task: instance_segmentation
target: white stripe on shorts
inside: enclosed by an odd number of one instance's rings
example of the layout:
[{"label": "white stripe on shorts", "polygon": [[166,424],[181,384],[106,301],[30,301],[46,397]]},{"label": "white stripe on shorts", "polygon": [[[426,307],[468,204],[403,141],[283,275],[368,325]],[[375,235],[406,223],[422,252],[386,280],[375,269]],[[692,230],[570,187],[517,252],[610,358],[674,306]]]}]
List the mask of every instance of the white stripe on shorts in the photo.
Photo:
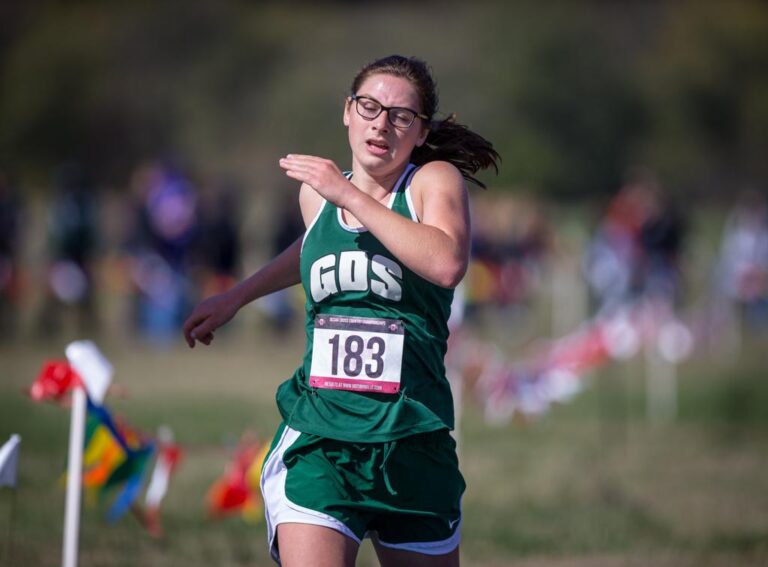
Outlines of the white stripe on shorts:
[{"label": "white stripe on shorts", "polygon": [[348,527],[338,520],[326,514],[300,506],[288,500],[285,491],[287,471],[283,461],[284,452],[300,437],[301,433],[286,426],[274,450],[264,465],[261,477],[261,487],[264,503],[269,548],[272,558],[280,564],[279,552],[276,544],[277,526],[282,523],[298,523],[323,526],[336,530],[353,539],[359,544],[360,540]]},{"label": "white stripe on shorts", "polygon": [[456,528],[452,536],[444,540],[428,542],[419,542],[395,544],[382,541],[379,536],[378,543],[384,547],[429,555],[443,555],[452,552],[459,544],[461,539],[460,534],[462,521],[460,519]]}]

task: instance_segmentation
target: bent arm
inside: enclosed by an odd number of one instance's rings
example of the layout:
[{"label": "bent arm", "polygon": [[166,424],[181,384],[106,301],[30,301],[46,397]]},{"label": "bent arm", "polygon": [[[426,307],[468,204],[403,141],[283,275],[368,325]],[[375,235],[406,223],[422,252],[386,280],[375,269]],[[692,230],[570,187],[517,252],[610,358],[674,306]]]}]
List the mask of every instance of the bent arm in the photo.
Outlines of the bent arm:
[{"label": "bent arm", "polygon": [[261,297],[300,283],[300,276],[299,261],[303,234],[282,252],[249,277],[238,284],[230,290],[239,308]]},{"label": "bent arm", "polygon": [[412,195],[417,205],[421,205],[421,222],[415,222],[396,213],[361,191],[350,192],[343,206],[379,240],[393,254],[411,270],[434,284],[451,289],[461,281],[467,269],[469,258],[470,223],[467,191],[461,173],[453,166],[445,162],[430,162],[414,175],[411,187]]},{"label": "bent arm", "polygon": [[228,291],[205,300],[196,307],[183,325],[183,334],[188,345],[193,348],[196,340],[208,345],[213,339],[213,332],[233,318],[240,308],[256,299],[296,284],[300,282],[299,260],[302,242],[301,237],[255,273]]}]

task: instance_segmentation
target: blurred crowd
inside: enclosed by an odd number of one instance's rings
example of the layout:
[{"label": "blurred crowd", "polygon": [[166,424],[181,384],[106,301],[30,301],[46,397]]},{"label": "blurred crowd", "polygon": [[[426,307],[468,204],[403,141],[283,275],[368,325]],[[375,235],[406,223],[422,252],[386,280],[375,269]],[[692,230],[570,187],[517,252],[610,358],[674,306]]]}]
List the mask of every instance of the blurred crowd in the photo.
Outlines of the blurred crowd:
[{"label": "blurred crowd", "polygon": [[[90,336],[101,331],[100,298],[105,287],[124,291],[129,306],[123,323],[147,340],[160,344],[175,340],[179,329],[192,304],[201,297],[228,288],[240,277],[242,248],[240,234],[241,211],[238,188],[225,182],[202,183],[193,181],[181,168],[159,162],[142,164],[132,172],[128,189],[112,208],[106,207],[105,193],[94,186],[85,168],[75,163],[63,163],[53,174],[47,200],[45,258],[36,258],[42,281],[38,282],[42,297],[33,318],[34,335],[44,338],[56,337],[65,325],[81,336]],[[19,189],[7,177],[3,177],[0,186],[0,313],[4,333],[13,333],[22,309],[30,305],[32,269],[21,261],[23,226],[26,216]]]},{"label": "blurred crowd", "polygon": [[673,306],[681,301],[685,238],[688,230],[687,220],[675,204],[664,193],[660,185],[650,172],[634,172],[607,205],[604,215],[599,221],[585,254],[583,268],[598,313],[609,311],[641,298],[648,298]]},{"label": "blurred crowd", "polygon": [[240,214],[237,188],[220,183],[209,187],[199,187],[178,168],[157,164],[144,164],[134,171],[131,181],[130,223],[121,246],[124,257],[128,259],[129,273],[132,286],[132,324],[141,335],[157,341],[172,340],[198,297],[222,291],[234,284],[239,275],[242,249],[239,236]]},{"label": "blurred crowd", "polygon": [[[568,227],[542,203],[513,193],[501,196],[483,195],[473,200],[473,235],[472,260],[463,291],[465,319],[470,322],[486,313],[525,316],[541,297],[554,309],[568,309],[579,302],[580,287],[586,296],[583,310],[575,324],[593,317],[607,317],[635,305],[649,304],[671,315],[698,303],[697,310],[709,312],[701,317],[716,326],[726,312],[748,331],[768,330],[768,197],[755,189],[739,192],[724,216],[721,209],[699,211],[697,234],[693,234],[690,206],[686,212],[650,170],[638,169],[629,172],[623,184],[599,207],[599,214],[591,221],[586,217],[578,230]],[[702,274],[701,266],[695,266],[695,241],[708,243],[712,232],[717,243],[706,255],[709,263]],[[564,299],[558,300],[556,287],[566,287]],[[571,275],[566,268],[570,262],[575,264]]]},{"label": "blurred crowd", "polygon": [[[231,287],[243,274],[243,195],[236,183],[218,179],[198,179],[174,164],[157,161],[137,165],[112,208],[105,207],[105,192],[96,188],[82,164],[64,162],[52,174],[46,198],[46,238],[44,258],[21,257],[28,214],[23,192],[6,172],[0,171],[0,334],[11,337],[18,331],[21,312],[33,308],[31,329],[40,338],[56,337],[67,324],[81,337],[101,332],[103,287],[121,291],[123,326],[155,345],[177,341],[180,325],[196,300]],[[553,280],[561,278],[556,265],[574,257],[578,280],[589,295],[591,308],[586,316],[608,314],[638,300],[650,299],[674,311],[688,300],[691,247],[691,223],[650,171],[635,171],[604,205],[598,218],[584,232],[584,242],[574,242],[544,203],[512,193],[473,193],[473,232],[471,265],[459,294],[466,322],[488,313],[515,316],[527,313]],[[768,205],[765,194],[753,190],[741,193],[724,219],[707,292],[716,303],[733,307],[750,329],[768,329]],[[247,243],[261,248],[264,256],[278,253],[300,235],[303,229],[294,191],[287,191],[274,208],[274,227],[268,241]],[[259,301],[261,312],[276,333],[287,331],[300,320],[301,294],[290,290]],[[36,304],[27,299],[35,285],[40,292]],[[43,267],[37,272],[28,266],[33,263]]]}]

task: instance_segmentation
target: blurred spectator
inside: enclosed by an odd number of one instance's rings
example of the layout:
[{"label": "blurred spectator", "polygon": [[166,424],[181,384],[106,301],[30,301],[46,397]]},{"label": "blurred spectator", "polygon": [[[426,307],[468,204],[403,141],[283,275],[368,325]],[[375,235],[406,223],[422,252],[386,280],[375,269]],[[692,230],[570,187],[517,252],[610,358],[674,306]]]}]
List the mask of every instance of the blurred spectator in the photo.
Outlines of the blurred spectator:
[{"label": "blurred spectator", "polygon": [[[281,194],[281,200],[278,206],[277,219],[271,238],[271,255],[276,255],[284,250],[305,232],[305,228],[298,203],[298,192],[294,190],[289,190]],[[288,288],[261,298],[258,303],[260,308],[271,323],[271,328],[279,333],[288,331],[296,318],[297,310],[294,299],[295,288]]]},{"label": "blurred spectator", "polygon": [[652,289],[648,286],[657,286],[656,279],[662,280],[670,274],[670,262],[676,261],[681,237],[673,233],[681,230],[670,209],[661,206],[659,202],[659,186],[654,176],[646,171],[640,170],[631,173],[628,179],[609,203],[586,252],[583,269],[598,312],[608,312],[620,307]]},{"label": "blurred spectator", "polygon": [[720,286],[724,294],[729,300],[742,307],[747,324],[754,328],[765,328],[768,324],[768,205],[765,195],[753,190],[742,194],[726,220],[722,237],[719,266],[719,274]]},{"label": "blurred spectator", "polygon": [[0,337],[13,336],[17,318],[20,287],[19,282],[20,278],[18,260],[20,217],[21,209],[17,194],[8,175],[0,169]]},{"label": "blurred spectator", "polygon": [[241,274],[242,248],[240,237],[241,214],[242,210],[237,187],[232,184],[214,185],[209,192],[201,197],[200,219],[195,250],[195,263],[199,273],[199,284],[200,294],[204,297],[224,292],[236,283]]},{"label": "blurred spectator", "polygon": [[670,201],[657,194],[650,202],[646,217],[640,229],[640,251],[638,270],[638,284],[643,297],[659,299],[672,306],[680,299],[682,273],[680,264],[686,229],[686,222],[677,207]]},{"label": "blurred spectator", "polygon": [[189,272],[193,246],[199,227],[197,195],[192,183],[180,172],[166,165],[146,164],[137,168],[133,174],[132,187],[135,200],[135,216],[133,233],[130,240],[130,248],[133,259],[131,273],[136,290],[134,309],[134,320],[140,335],[156,343],[165,343],[174,339],[189,309],[193,287]]},{"label": "blurred spectator", "polygon": [[467,278],[467,316],[472,317],[477,311],[487,307],[494,309],[499,307],[515,309],[525,308],[542,279],[541,272],[552,249],[553,243],[552,226],[538,203],[517,199],[504,198],[485,201],[479,199],[473,205],[473,226],[471,260]]},{"label": "blurred spectator", "polygon": [[47,292],[42,311],[38,321],[38,328],[41,336],[51,336],[59,333],[64,322],[63,317],[68,314],[74,316],[77,332],[86,336],[96,331],[97,323],[95,287],[93,267],[98,241],[97,205],[94,190],[86,173],[80,164],[68,162],[58,168],[54,176],[54,190],[47,217],[49,261],[47,276]]}]

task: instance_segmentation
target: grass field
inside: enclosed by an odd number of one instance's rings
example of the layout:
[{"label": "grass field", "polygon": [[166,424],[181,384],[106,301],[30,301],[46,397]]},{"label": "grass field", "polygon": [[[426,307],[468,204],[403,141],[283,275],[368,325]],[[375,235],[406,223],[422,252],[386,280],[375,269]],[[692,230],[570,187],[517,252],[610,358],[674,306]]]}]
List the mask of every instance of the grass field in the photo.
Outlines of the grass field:
[{"label": "grass field", "polygon": [[[685,566],[768,566],[768,369],[764,338],[747,340],[738,363],[727,365],[706,354],[681,366],[678,419],[668,425],[651,425],[645,418],[643,361],[607,367],[589,379],[586,389],[567,405],[556,407],[536,422],[487,426],[478,407],[467,401],[461,426],[461,462],[469,486],[464,499],[463,561],[464,565],[544,567]],[[237,517],[215,522],[205,517],[204,496],[212,481],[222,472],[232,446],[247,428],[263,438],[270,436],[278,420],[273,398],[276,385],[295,368],[302,348],[302,337],[266,338],[255,324],[220,334],[214,347],[189,350],[179,344],[162,351],[112,338],[98,344],[116,367],[115,380],[126,392],[107,401],[111,408],[134,426],[150,433],[163,423],[172,427],[186,452],[163,506],[164,539],[152,539],[131,515],[110,526],[99,508],[83,509],[80,544],[81,567],[155,566],[170,567],[269,565],[264,524],[248,525]],[[34,404],[22,392],[33,380],[44,358],[61,357],[66,341],[35,344],[18,340],[0,346],[0,439],[5,440],[14,431],[22,436],[18,490],[0,489],[0,564],[40,566],[60,565],[65,493],[58,481],[65,466],[69,412],[52,404]],[[375,565],[369,544],[361,550],[359,565]]]}]

